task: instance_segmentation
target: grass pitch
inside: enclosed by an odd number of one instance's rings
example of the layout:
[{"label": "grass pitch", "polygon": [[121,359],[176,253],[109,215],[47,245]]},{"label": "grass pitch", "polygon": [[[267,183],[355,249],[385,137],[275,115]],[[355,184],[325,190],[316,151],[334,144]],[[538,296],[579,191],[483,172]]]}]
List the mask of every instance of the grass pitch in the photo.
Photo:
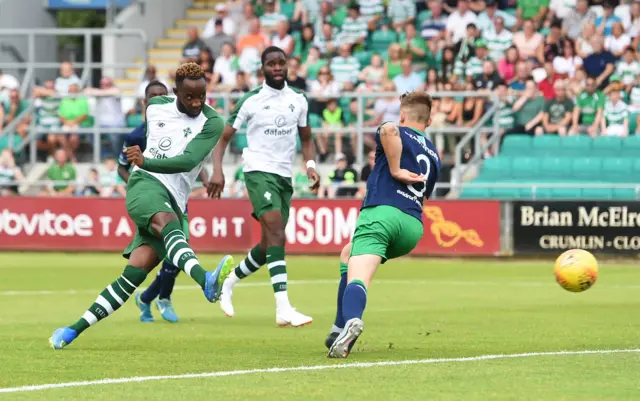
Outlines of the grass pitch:
[{"label": "grass pitch", "polygon": [[[88,330],[66,349],[56,353],[48,347],[47,339],[55,328],[74,322],[94,300],[99,291],[121,273],[125,261],[115,254],[55,254],[1,253],[0,262],[0,400],[117,399],[172,400],[218,399],[235,400],[321,400],[344,398],[382,400],[639,400],[640,352],[539,355],[497,359],[452,359],[488,355],[567,351],[637,349],[638,345],[640,270],[631,265],[603,264],[597,284],[583,294],[566,293],[553,280],[553,263],[404,259],[383,265],[369,292],[369,302],[364,317],[365,331],[348,360],[327,360],[323,341],[334,319],[338,269],[338,257],[288,257],[290,299],[299,310],[314,317],[313,325],[297,329],[275,327],[275,306],[266,268],[238,286],[234,294],[236,315],[232,320],[224,316],[217,305],[209,304],[187,276],[181,273],[172,299],[181,320],[177,325],[164,322],[155,310],[155,323],[140,323],[133,300],[112,316]],[[32,385],[153,376],[179,376],[151,381],[100,384],[9,393],[5,389]],[[419,364],[370,365],[366,362],[421,360]],[[295,368],[289,371],[222,372],[276,367]],[[205,255],[201,260],[205,266],[214,266],[219,258]],[[217,372],[213,377],[185,377],[181,374]],[[328,365],[351,365],[344,369],[320,369]]]}]

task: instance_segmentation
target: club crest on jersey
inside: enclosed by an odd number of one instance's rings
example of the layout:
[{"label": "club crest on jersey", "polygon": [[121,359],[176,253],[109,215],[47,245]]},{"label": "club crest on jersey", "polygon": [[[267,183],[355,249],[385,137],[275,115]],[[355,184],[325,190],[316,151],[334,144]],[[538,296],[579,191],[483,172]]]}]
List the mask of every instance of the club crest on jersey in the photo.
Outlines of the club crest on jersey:
[{"label": "club crest on jersey", "polygon": [[290,103],[289,108],[291,111],[292,112],[294,111],[295,107],[292,103],[291,105]]},{"label": "club crest on jersey", "polygon": [[184,136],[185,137],[186,137],[192,134],[192,131],[190,127],[188,127],[183,130]]}]

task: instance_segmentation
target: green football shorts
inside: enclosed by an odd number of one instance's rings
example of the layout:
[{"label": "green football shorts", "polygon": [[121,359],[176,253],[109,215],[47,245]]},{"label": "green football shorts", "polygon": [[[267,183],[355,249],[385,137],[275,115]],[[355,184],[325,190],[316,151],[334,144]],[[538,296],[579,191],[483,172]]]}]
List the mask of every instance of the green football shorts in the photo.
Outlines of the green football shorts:
[{"label": "green football shorts", "polygon": [[128,214],[136,226],[136,233],[132,241],[128,246],[123,253],[124,258],[129,258],[130,254],[137,248],[143,245],[151,245],[159,260],[165,259],[166,253],[163,239],[157,238],[153,233],[151,226],[151,220],[154,215],[160,212],[168,212],[173,213],[177,216],[179,221],[185,222],[182,212],[176,203],[173,197],[162,183],[154,177],[142,171],[139,170],[131,174],[127,187],[126,204]]},{"label": "green football shorts", "polygon": [[421,221],[405,213],[394,207],[382,205],[363,209],[360,213],[357,221],[354,235],[352,241],[351,256],[368,255],[376,255],[382,257],[382,262],[408,254],[413,250],[423,235],[423,225]]},{"label": "green football shorts", "polygon": [[254,171],[245,173],[245,183],[247,190],[253,209],[252,217],[259,219],[265,212],[273,210],[280,210],[285,226],[288,220],[293,190],[291,179],[274,174],[264,172]]}]

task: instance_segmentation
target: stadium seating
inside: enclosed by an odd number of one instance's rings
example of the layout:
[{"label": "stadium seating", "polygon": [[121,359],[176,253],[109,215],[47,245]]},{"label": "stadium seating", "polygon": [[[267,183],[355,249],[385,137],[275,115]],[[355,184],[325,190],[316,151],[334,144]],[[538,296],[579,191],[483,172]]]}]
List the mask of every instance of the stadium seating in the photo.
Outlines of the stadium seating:
[{"label": "stadium seating", "polygon": [[532,137],[525,135],[510,135],[505,138],[502,150],[499,156],[485,160],[479,175],[472,184],[517,184],[523,187],[493,187],[489,188],[467,187],[462,192],[461,197],[467,199],[489,198],[500,199],[530,199],[535,195],[535,199],[575,199],[582,198],[598,200],[621,200],[636,199],[635,188],[588,188],[564,187],[560,184],[637,184],[640,180],[640,160],[635,159],[640,152],[640,136],[635,135],[625,138],[604,136],[592,138],[585,135],[561,137],[548,135]]}]

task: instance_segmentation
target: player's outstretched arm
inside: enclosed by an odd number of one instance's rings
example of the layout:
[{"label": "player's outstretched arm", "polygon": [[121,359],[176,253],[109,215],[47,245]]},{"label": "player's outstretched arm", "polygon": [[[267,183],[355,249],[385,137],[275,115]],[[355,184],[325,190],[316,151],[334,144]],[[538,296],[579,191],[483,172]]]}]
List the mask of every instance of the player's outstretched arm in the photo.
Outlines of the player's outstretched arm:
[{"label": "player's outstretched arm", "polygon": [[221,117],[211,118],[205,123],[201,132],[195,136],[187,146],[182,155],[164,159],[158,159],[144,158],[141,168],[148,171],[165,174],[171,174],[188,172],[192,170],[206,158],[219,141],[223,131],[224,123],[222,118]]},{"label": "player's outstretched arm", "polygon": [[315,168],[315,164],[316,150],[310,126],[308,125],[304,127],[298,127],[302,150],[303,157],[307,162],[307,175],[311,182],[310,189],[313,190],[317,190],[320,185],[320,178]]},{"label": "player's outstretched arm", "polygon": [[236,132],[236,129],[230,125],[225,125],[222,135],[218,143],[212,152],[213,164],[213,172],[211,177],[207,186],[207,193],[212,198],[220,198],[225,186],[225,181],[223,167],[222,168],[224,154],[229,143],[232,137]]},{"label": "player's outstretched arm", "polygon": [[425,178],[422,174],[416,174],[400,167],[400,162],[403,148],[399,128],[394,123],[387,122],[380,125],[379,132],[380,140],[389,165],[390,172],[393,178],[406,184],[412,184],[424,182]]}]

